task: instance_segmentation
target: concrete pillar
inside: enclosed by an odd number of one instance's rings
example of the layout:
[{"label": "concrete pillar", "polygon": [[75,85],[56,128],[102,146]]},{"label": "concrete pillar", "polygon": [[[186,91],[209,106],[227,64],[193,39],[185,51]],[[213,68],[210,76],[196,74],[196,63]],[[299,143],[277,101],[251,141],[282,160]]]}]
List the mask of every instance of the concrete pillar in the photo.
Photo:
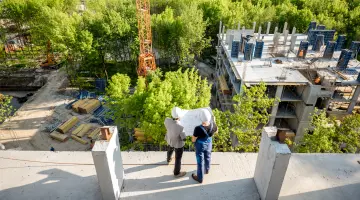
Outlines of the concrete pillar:
[{"label": "concrete pillar", "polygon": [[283,35],[284,35],[286,30],[287,30],[287,22],[284,23],[283,31]]},{"label": "concrete pillar", "polygon": [[[274,106],[272,108],[269,124],[269,126],[274,126],[275,121],[278,108],[279,102],[280,101],[275,101]],[[280,86],[277,86],[275,97],[276,98],[280,100],[281,100],[281,98],[283,90],[283,86],[282,85],[278,85]]]},{"label": "concrete pillar", "polygon": [[218,46],[220,46],[220,41],[222,30],[222,21],[220,21],[219,28],[219,35],[218,42]]},{"label": "concrete pillar", "polygon": [[102,194],[103,200],[116,200],[120,199],[120,193],[123,183],[124,177],[124,173],[121,155],[118,135],[117,126],[108,127],[110,132],[112,135],[109,141],[104,140],[96,141],[94,146],[92,150],[92,156],[93,158],[98,180]]},{"label": "concrete pillar", "polygon": [[277,33],[278,29],[278,27],[275,27],[274,34]]},{"label": "concrete pillar", "polygon": [[357,86],[352,98],[347,111],[350,115],[351,114],[356,104],[360,94],[360,86]]},{"label": "concrete pillar", "polygon": [[294,49],[297,37],[296,35],[292,35],[291,38],[290,50],[293,51],[294,51]]},{"label": "concrete pillar", "polygon": [[256,23],[256,22],[253,22],[253,30],[255,33]]},{"label": "concrete pillar", "polygon": [[291,152],[286,144],[280,144],[276,139],[277,127],[265,127],[263,130],[261,139],[260,146],[255,169],[254,178],[261,200],[274,200],[278,199],[283,182],[287,169],[290,160]]},{"label": "concrete pillar", "polygon": [[238,25],[237,30],[240,30],[241,26],[240,27],[240,22],[238,22]]},{"label": "concrete pillar", "polygon": [[292,35],[293,37],[296,33],[296,27],[293,27],[292,31]]},{"label": "concrete pillar", "polygon": [[221,40],[224,40],[225,28],[225,26],[223,26],[222,31]]},{"label": "concrete pillar", "polygon": [[295,35],[296,33],[296,29],[294,26],[293,28],[290,40],[290,50],[293,51],[295,46],[297,36]]},{"label": "concrete pillar", "polygon": [[277,47],[279,43],[280,35],[280,33],[275,32],[274,35],[273,39],[274,45],[274,47]]},{"label": "concrete pillar", "polygon": [[267,36],[270,32],[271,22],[268,22],[267,27],[266,35],[267,33]]},{"label": "concrete pillar", "polygon": [[258,38],[256,39],[260,40],[262,27],[260,25],[259,27],[258,34]]},{"label": "concrete pillar", "polygon": [[244,34],[245,30],[245,26],[243,26],[242,29],[242,34]]},{"label": "concrete pillar", "polygon": [[288,30],[285,30],[284,33],[284,42],[283,40],[284,44],[285,45],[286,45],[288,34]]}]

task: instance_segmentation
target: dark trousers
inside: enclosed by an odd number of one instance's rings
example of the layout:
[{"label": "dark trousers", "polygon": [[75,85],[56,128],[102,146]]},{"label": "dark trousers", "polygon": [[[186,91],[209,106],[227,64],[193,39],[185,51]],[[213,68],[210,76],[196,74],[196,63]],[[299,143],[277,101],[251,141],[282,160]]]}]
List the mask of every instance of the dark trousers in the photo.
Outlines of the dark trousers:
[{"label": "dark trousers", "polygon": [[173,154],[173,153],[175,149],[175,160],[174,175],[178,175],[180,173],[181,167],[181,161],[184,149],[185,148],[178,148],[170,147],[169,145],[169,148],[167,152],[167,161],[169,162]]}]

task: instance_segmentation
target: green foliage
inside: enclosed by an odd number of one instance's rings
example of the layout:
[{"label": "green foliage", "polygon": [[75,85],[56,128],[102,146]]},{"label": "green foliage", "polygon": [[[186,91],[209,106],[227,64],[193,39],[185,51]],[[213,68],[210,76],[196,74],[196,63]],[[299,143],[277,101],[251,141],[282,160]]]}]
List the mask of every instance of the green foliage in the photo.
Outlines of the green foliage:
[{"label": "green foliage", "polygon": [[354,114],[349,116],[348,116],[343,119],[340,126],[337,126],[336,134],[334,139],[337,144],[341,147],[341,151],[345,153],[355,153],[359,151],[360,149],[360,114]]},{"label": "green foliage", "polygon": [[11,104],[12,97],[10,96],[0,94],[0,122],[2,122],[7,118],[10,116],[13,111],[13,108]]},{"label": "green foliage", "polygon": [[236,95],[233,100],[237,102],[234,106],[234,112],[230,115],[231,126],[231,130],[237,137],[239,141],[239,145],[237,148],[238,151],[252,152],[256,152],[258,149],[260,141],[261,130],[258,126],[267,124],[270,115],[267,110],[272,107],[274,103],[275,99],[269,98],[266,93],[266,87],[265,83],[260,83],[259,85],[253,86],[249,88],[243,87],[244,95]]},{"label": "green foliage", "polygon": [[230,122],[228,117],[231,113],[228,111],[223,112],[216,109],[213,111],[217,127],[218,127],[218,131],[213,137],[213,151],[215,152],[219,151],[221,152],[225,152],[234,151],[234,148],[232,147],[230,135]]},{"label": "green foliage", "polygon": [[[332,153],[339,152],[339,147],[334,143],[333,138],[335,137],[336,131],[335,121],[332,119],[326,117],[326,111],[322,110],[319,114],[314,114],[311,117],[311,125],[313,128],[312,130],[308,130],[299,144],[296,144],[295,149],[296,152],[305,153]],[[315,110],[315,113],[319,111]]]},{"label": "green foliage", "polygon": [[110,80],[109,80],[107,89],[106,90],[106,91],[110,98],[121,99],[125,97],[125,95],[129,93],[130,81],[131,81],[129,77],[127,75],[121,74],[116,74],[110,78],[112,79]]},{"label": "green foliage", "polygon": [[165,11],[160,14],[153,15],[152,20],[152,25],[153,29],[156,34],[155,47],[159,49],[163,57],[178,58],[182,64],[186,64],[190,61],[193,60],[194,56],[199,55],[203,49],[209,45],[208,41],[205,37],[206,22],[203,21],[203,17],[202,10],[198,9],[195,4],[191,4],[188,6],[184,7],[180,15],[176,16],[174,9],[166,7]]},{"label": "green foliage", "polygon": [[313,114],[311,120],[311,124],[313,129],[307,131],[303,138],[299,143],[295,145],[295,151],[302,153],[355,153],[359,151],[360,147],[360,115],[358,114],[351,115],[344,118],[340,125],[337,125],[334,119],[328,118],[326,116],[326,112],[324,110],[317,114]]},{"label": "green foliage", "polygon": [[[214,147],[215,151],[229,151],[250,152],[254,152],[258,151],[261,133],[261,127],[268,122],[270,114],[268,113],[268,109],[272,107],[275,101],[273,98],[269,98],[266,94],[266,87],[265,83],[259,83],[261,84],[248,88],[244,87],[243,95],[237,95],[232,99],[236,102],[233,106],[233,112],[222,112],[214,109],[214,114],[218,128],[218,133],[214,137]],[[235,135],[238,139],[239,145],[234,148],[231,147],[230,133]]]},{"label": "green foliage", "polygon": [[210,87],[206,79],[201,79],[200,77],[194,69],[187,69],[183,71],[180,68],[178,71],[168,72],[163,75],[159,70],[150,75],[148,85],[146,86],[145,78],[139,77],[133,94],[124,94],[126,85],[128,84],[126,75],[118,75],[111,77],[111,83],[106,91],[112,96],[117,96],[120,92],[117,90],[112,89],[118,85],[123,84],[120,89],[124,95],[120,98],[111,99],[110,107],[115,110],[115,116],[118,126],[133,130],[131,129],[138,127],[144,130],[145,134],[153,138],[154,144],[164,144],[164,139],[166,131],[164,124],[164,119],[167,117],[171,117],[171,110],[174,106],[178,106],[184,109],[191,109],[208,106],[210,102]]}]

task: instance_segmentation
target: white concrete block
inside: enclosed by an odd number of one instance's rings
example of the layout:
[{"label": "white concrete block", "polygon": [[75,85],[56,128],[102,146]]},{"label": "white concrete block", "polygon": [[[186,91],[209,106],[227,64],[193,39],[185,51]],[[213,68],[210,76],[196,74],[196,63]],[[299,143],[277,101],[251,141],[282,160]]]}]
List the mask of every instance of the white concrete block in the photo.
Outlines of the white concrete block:
[{"label": "white concrete block", "polygon": [[112,138],[108,141],[96,141],[96,142],[92,150],[92,154],[100,187],[103,199],[104,200],[116,200],[120,198],[120,193],[123,183],[124,177],[124,173],[121,155],[118,134],[117,128],[114,126],[109,128],[112,134]]},{"label": "white concrete block", "polygon": [[277,131],[276,127],[265,127],[263,131],[257,160],[255,169],[254,178],[260,196],[262,200],[274,200],[278,199],[282,185],[286,172],[291,154],[290,150],[286,144],[281,144],[275,139]]}]

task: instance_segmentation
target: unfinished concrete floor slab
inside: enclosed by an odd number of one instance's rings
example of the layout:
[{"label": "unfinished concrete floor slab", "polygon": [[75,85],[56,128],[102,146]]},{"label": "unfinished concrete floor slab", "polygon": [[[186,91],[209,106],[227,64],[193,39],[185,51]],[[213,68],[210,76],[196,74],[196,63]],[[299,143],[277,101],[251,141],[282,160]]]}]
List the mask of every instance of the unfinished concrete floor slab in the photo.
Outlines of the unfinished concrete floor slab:
[{"label": "unfinished concrete floor slab", "polygon": [[257,154],[220,153],[213,153],[212,158],[212,164],[220,164],[218,165],[212,165],[209,174],[205,176],[203,184],[199,184],[191,178],[191,174],[196,172],[196,161],[194,152],[184,152],[182,162],[182,170],[187,172],[186,176],[179,178],[174,178],[173,174],[174,164],[174,160],[169,166],[165,164],[166,152],[139,152],[135,153],[122,153],[124,163],[129,164],[156,163],[159,165],[137,165],[125,165],[125,177],[124,188],[121,195],[122,199],[130,200],[131,199],[137,200],[148,199],[167,199],[176,200],[185,199],[189,200],[212,199],[231,199],[258,200],[259,196],[253,177],[256,159]]},{"label": "unfinished concrete floor slab", "polygon": [[[174,165],[165,165],[166,152],[122,152],[125,174],[124,186],[121,196],[125,200],[135,199],[162,200],[169,199],[173,200],[182,199],[192,200],[213,199],[230,199],[245,200],[260,199],[253,178],[257,154],[221,153],[213,153],[213,164],[220,164],[212,166],[210,174],[205,176],[204,184],[198,184],[189,176],[196,171],[196,165],[187,165],[195,163],[195,156],[193,152],[184,152],[182,170],[187,171],[187,175],[183,178],[175,179],[172,174]],[[14,151],[0,151],[0,199],[13,200],[34,200],[45,199],[68,200],[72,199],[101,200],[101,194],[92,157],[91,152],[66,152]],[[359,155],[353,154],[293,154],[285,178],[280,194],[279,200],[358,200],[360,196],[360,164],[356,161],[360,160]],[[145,164],[157,164],[155,165],[143,165]],[[36,161],[42,162],[29,162]]]}]

